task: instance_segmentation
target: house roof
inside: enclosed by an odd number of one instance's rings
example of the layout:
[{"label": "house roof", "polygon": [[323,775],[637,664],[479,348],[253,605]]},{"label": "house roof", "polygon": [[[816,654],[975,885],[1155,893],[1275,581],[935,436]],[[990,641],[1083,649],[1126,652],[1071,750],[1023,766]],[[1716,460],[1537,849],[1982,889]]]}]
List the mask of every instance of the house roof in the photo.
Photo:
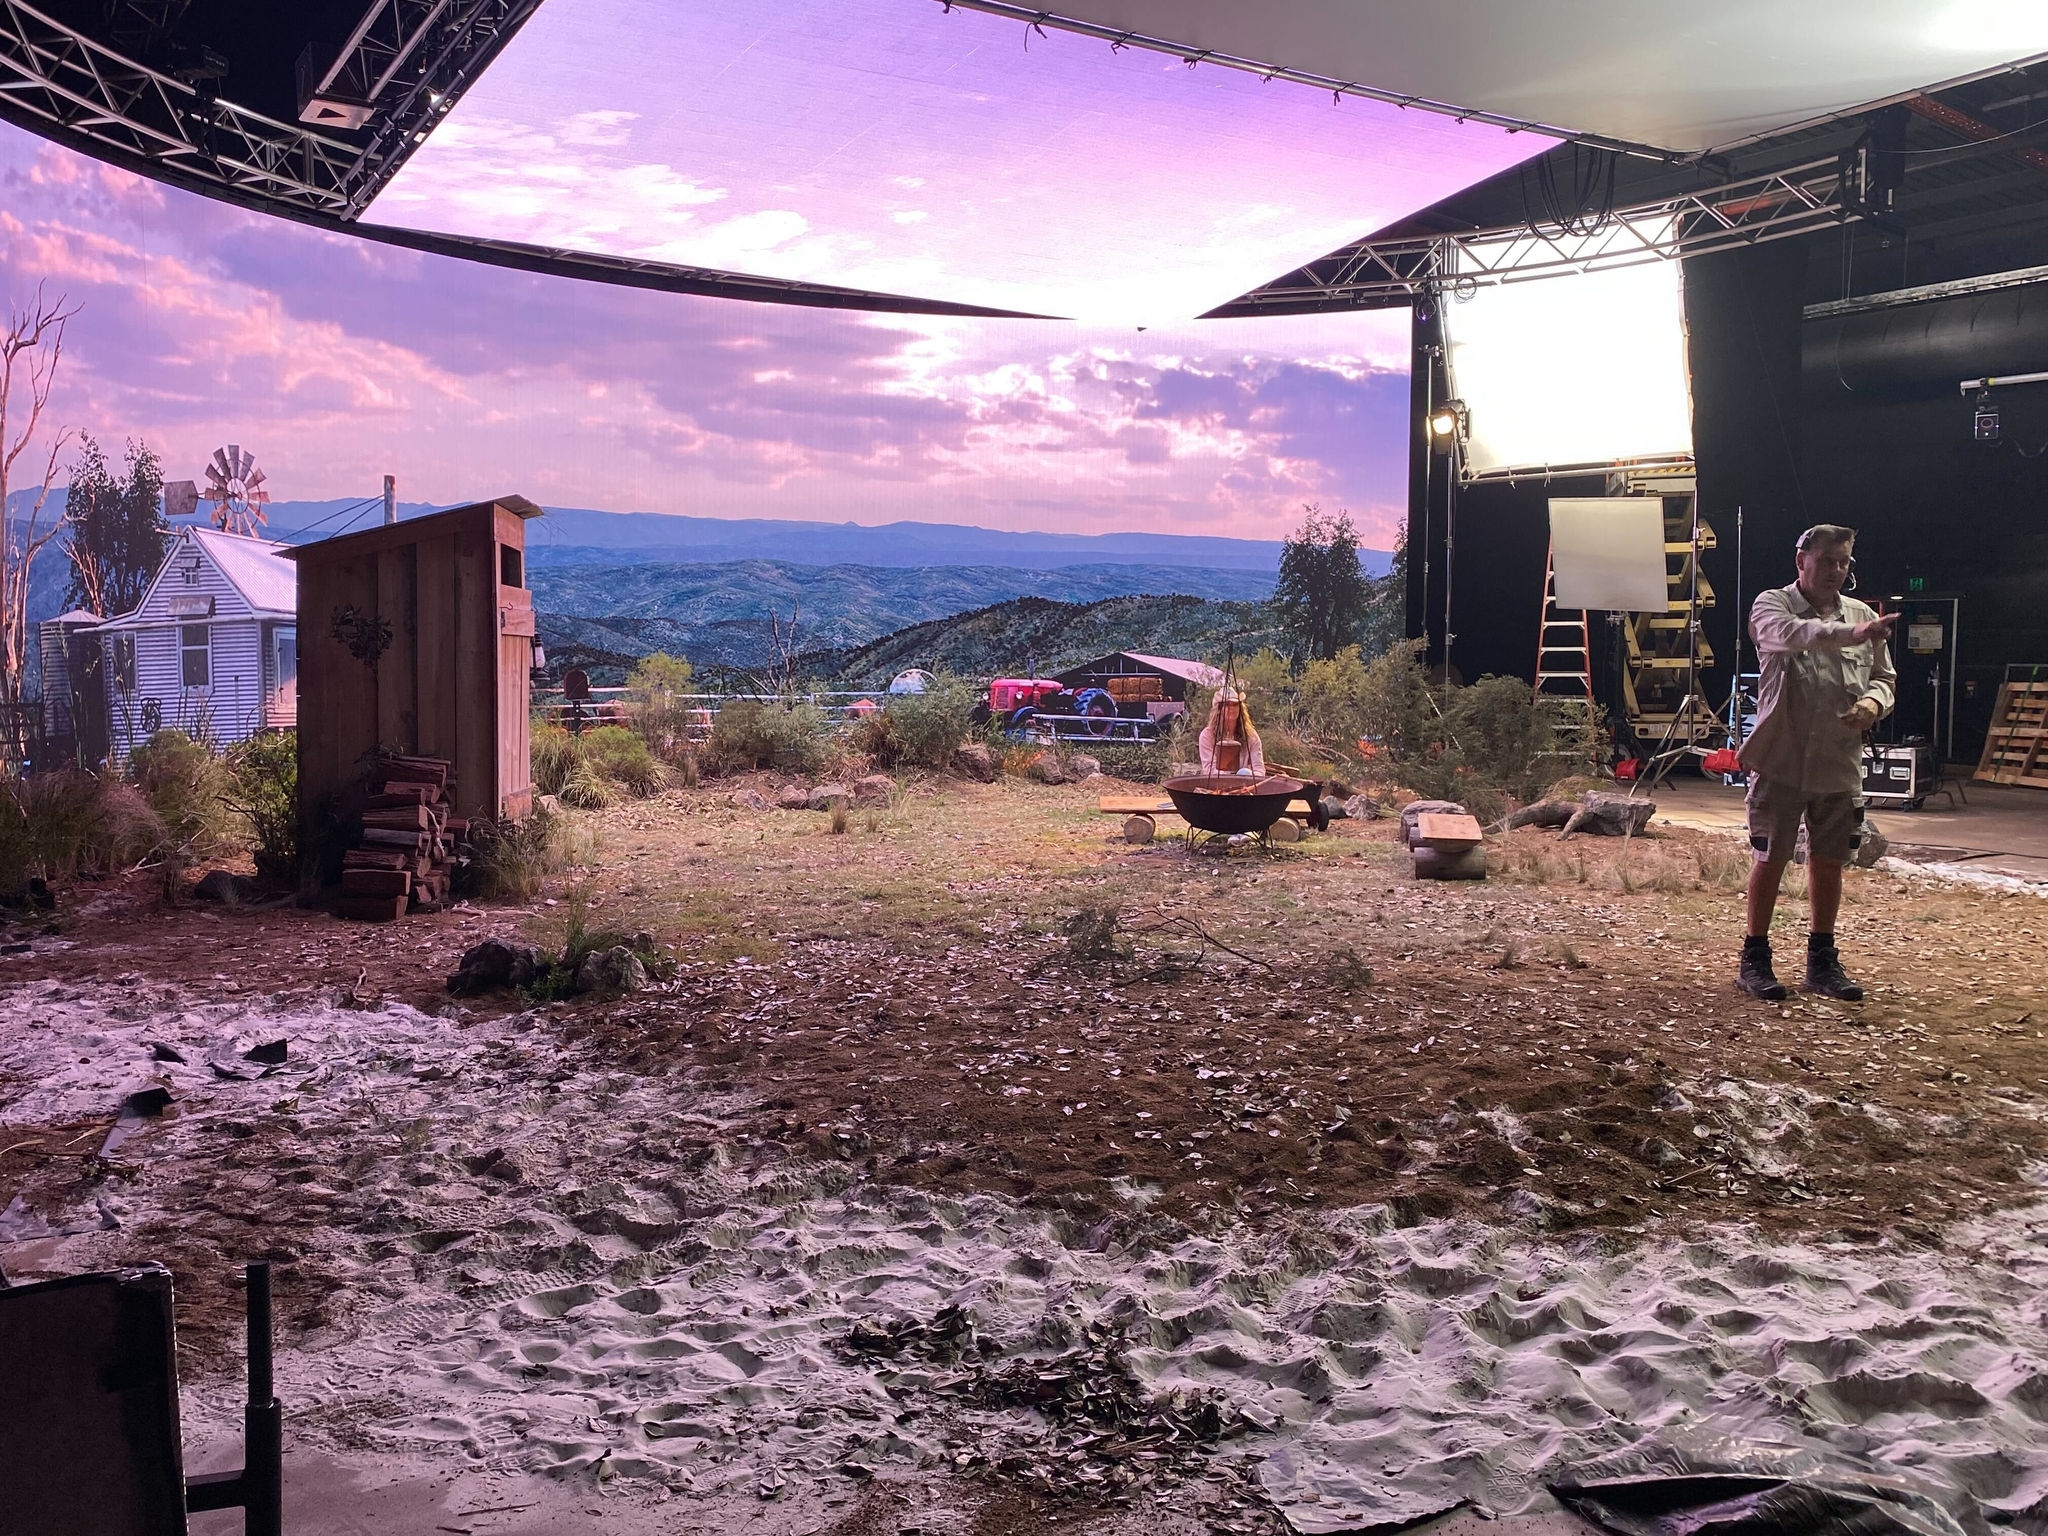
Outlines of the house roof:
[{"label": "house roof", "polygon": [[213,529],[189,528],[190,538],[208,554],[250,606],[260,612],[296,614],[297,603],[296,567],[283,556],[285,546],[263,539],[230,534]]},{"label": "house roof", "polygon": [[258,617],[296,617],[297,605],[296,567],[285,557],[286,546],[264,539],[227,533],[209,528],[181,528],[139,605],[128,613],[105,620],[102,629],[123,629],[147,627],[141,616],[181,546],[188,541],[204,553]]}]

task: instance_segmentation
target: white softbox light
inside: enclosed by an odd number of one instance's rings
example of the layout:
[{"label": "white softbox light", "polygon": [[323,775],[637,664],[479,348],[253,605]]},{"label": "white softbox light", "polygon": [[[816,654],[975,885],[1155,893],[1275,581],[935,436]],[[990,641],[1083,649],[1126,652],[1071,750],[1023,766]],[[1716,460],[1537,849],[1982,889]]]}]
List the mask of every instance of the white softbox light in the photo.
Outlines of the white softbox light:
[{"label": "white softbox light", "polygon": [[1585,469],[1683,459],[1692,453],[1692,436],[1680,265],[1676,260],[1651,260],[1589,273],[1492,284],[1445,299],[1444,318],[1451,386],[1470,412],[1464,467],[1473,476]]},{"label": "white softbox light", "polygon": [[1665,613],[1669,600],[1662,497],[1551,498],[1549,508],[1556,605],[1561,609]]}]

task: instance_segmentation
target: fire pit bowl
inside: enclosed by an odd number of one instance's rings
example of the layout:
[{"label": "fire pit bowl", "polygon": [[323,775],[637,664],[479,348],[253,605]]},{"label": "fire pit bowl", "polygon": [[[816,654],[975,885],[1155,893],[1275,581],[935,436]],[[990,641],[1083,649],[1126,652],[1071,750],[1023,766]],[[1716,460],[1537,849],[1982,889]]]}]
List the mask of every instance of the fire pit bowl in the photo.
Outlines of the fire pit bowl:
[{"label": "fire pit bowl", "polygon": [[1307,785],[1301,780],[1277,776],[1255,779],[1230,775],[1192,775],[1165,780],[1163,787],[1179,813],[1195,830],[1217,835],[1263,834],[1283,815],[1289,802],[1301,795]]}]

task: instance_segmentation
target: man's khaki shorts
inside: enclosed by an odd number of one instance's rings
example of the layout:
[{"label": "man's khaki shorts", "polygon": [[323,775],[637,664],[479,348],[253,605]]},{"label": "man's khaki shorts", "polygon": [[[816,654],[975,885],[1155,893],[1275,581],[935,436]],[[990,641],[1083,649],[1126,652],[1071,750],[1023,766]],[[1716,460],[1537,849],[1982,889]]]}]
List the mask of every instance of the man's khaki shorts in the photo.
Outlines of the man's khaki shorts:
[{"label": "man's khaki shorts", "polygon": [[1751,773],[1746,802],[1748,832],[1755,857],[1761,861],[1790,861],[1802,818],[1807,823],[1810,857],[1843,863],[1852,858],[1860,840],[1864,801],[1859,791],[1813,794],[1784,786]]}]

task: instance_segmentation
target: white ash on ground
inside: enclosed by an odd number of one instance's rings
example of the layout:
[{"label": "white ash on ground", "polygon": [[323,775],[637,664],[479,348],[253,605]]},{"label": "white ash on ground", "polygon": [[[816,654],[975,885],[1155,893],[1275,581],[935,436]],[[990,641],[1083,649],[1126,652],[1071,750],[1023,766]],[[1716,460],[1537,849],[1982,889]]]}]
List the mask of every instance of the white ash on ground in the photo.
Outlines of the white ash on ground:
[{"label": "white ash on ground", "polygon": [[[210,999],[141,984],[28,984],[0,998],[0,1122],[10,1143],[88,1122],[104,1132],[122,1095],[149,1081],[169,1086],[175,1105],[82,1173],[26,1190],[26,1204],[54,1229],[103,1206],[120,1225],[0,1246],[9,1273],[66,1272],[163,1254],[185,1280],[267,1253],[281,1264],[281,1380],[292,1436],[351,1454],[402,1452],[643,1489],[783,1497],[789,1487],[913,1471],[1028,1479],[1034,1466],[1097,1468],[1057,1416],[960,1389],[958,1361],[910,1348],[895,1358],[845,1347],[860,1330],[926,1328],[952,1306],[1006,1363],[1085,1354],[1111,1336],[1134,1384],[1153,1400],[1213,1398],[1249,1427],[1130,1483],[1126,1498],[1226,1498],[1242,1474],[1301,1532],[1418,1516],[1465,1499],[1502,1514],[1548,1509],[1547,1473],[1650,1435],[1729,1429],[1749,1438],[1814,1440],[1968,1493],[1986,1515],[2038,1529],[2048,1520],[2048,1203],[1973,1218],[1948,1232],[1948,1254],[1873,1243],[1786,1240],[1727,1225],[1683,1241],[1607,1232],[1557,1239],[1535,1222],[1397,1221],[1385,1205],[1300,1211],[1261,1226],[1221,1218],[1198,1230],[1162,1212],[1138,1183],[1100,1210],[1060,1213],[988,1191],[917,1190],[752,1133],[754,1094],[617,1068],[600,1041],[565,1042],[544,1015],[462,1019],[304,998]],[[1726,1076],[1675,1085],[1726,1151],[1699,1165],[1731,1178],[1793,1178],[1802,1094]],[[236,1298],[196,1286],[186,1407],[194,1435],[230,1433],[240,1408],[231,1347]],[[249,1063],[250,1047],[282,1038],[283,1064]],[[1503,1145],[1529,1144],[1520,1122],[1495,1120]]]}]

